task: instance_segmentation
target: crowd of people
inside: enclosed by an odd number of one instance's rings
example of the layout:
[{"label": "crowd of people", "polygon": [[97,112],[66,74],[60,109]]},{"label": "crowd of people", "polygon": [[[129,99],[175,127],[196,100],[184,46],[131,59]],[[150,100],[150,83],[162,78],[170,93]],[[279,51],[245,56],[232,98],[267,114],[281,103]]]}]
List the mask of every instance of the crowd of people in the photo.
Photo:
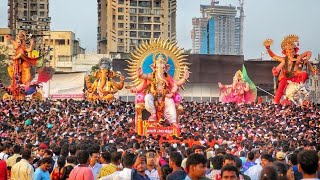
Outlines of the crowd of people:
[{"label": "crowd of people", "polygon": [[60,179],[85,179],[92,180],[100,179],[104,180],[115,179],[149,179],[154,180],[167,179],[171,180],[190,179],[237,179],[266,180],[270,179],[279,180],[296,180],[304,178],[317,178],[318,165],[320,146],[320,107],[314,103],[307,106],[284,106],[266,103],[254,104],[240,104],[213,102],[181,102],[184,110],[179,116],[179,124],[181,128],[180,136],[155,136],[151,134],[147,136],[137,135],[134,129],[135,114],[134,103],[117,100],[110,104],[98,101],[91,103],[86,101],[66,100],[50,100],[38,101],[30,100],[28,101],[0,101],[0,108],[0,179]]}]

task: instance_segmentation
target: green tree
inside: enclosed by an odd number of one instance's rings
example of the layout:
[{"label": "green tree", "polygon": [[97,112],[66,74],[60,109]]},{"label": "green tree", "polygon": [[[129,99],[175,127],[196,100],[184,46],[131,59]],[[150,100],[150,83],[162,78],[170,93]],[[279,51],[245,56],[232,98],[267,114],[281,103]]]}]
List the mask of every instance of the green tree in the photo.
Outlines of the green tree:
[{"label": "green tree", "polygon": [[[2,82],[4,86],[5,86],[9,85],[10,81],[10,77],[9,77],[7,69],[8,67],[8,63],[10,59],[9,55],[8,54],[8,47],[6,46],[0,45],[0,79]],[[6,92],[4,92],[0,90],[0,97],[2,97],[2,95]]]}]

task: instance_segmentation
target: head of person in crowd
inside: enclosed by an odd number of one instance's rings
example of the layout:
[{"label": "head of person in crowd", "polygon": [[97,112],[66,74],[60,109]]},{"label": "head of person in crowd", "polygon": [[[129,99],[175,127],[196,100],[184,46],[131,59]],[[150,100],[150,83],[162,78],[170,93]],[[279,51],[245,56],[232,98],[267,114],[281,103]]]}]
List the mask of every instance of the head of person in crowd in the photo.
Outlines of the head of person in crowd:
[{"label": "head of person in crowd", "polygon": [[245,151],[241,150],[243,151],[239,151],[239,157],[241,157],[241,158],[246,156],[246,155]]},{"label": "head of person in crowd", "polygon": [[297,166],[298,164],[298,158],[297,160],[298,156],[298,153],[295,152],[288,155],[288,164],[292,166]]},{"label": "head of person in crowd", "polygon": [[231,165],[232,166],[236,166],[235,157],[234,155],[230,154],[226,154],[225,156],[224,154],[223,166]]},{"label": "head of person in crowd", "polygon": [[67,146],[63,146],[61,149],[60,155],[67,157],[69,154],[69,146],[65,145]]},{"label": "head of person in crowd", "polygon": [[45,151],[43,155],[43,157],[52,157],[53,154],[51,150],[47,149],[45,149]]},{"label": "head of person in crowd", "polygon": [[253,162],[255,157],[255,156],[254,152],[251,151],[247,153],[247,157],[246,161],[249,162]]},{"label": "head of person in crowd", "polygon": [[273,160],[274,162],[272,155],[268,154],[263,154],[261,157],[261,163],[260,163],[262,167],[264,167],[268,165],[272,164]]},{"label": "head of person in crowd", "polygon": [[76,145],[72,144],[71,144],[69,148],[70,155],[75,155],[77,150],[77,149]]},{"label": "head of person in crowd", "polygon": [[60,146],[56,146],[53,148],[52,149],[55,156],[59,156],[61,152],[61,147]]},{"label": "head of person in crowd", "polygon": [[172,152],[169,157],[169,167],[173,169],[181,168],[181,164],[183,159],[182,160],[182,155],[178,152]]},{"label": "head of person in crowd", "polygon": [[287,175],[288,170],[285,164],[281,162],[277,161],[276,160],[273,164],[273,165],[277,171],[278,173],[278,180],[288,180]]},{"label": "head of person in crowd", "polygon": [[70,156],[69,156],[66,158],[66,162],[69,164],[73,165],[77,165],[78,164],[77,157],[76,155],[72,155]]},{"label": "head of person in crowd", "polygon": [[223,165],[224,157],[221,155],[216,155],[218,156],[214,156],[211,160],[213,167],[213,169],[218,170],[220,170],[221,169]]},{"label": "head of person in crowd", "polygon": [[205,176],[206,171],[206,167],[207,159],[203,156],[205,155],[195,153],[191,155],[190,155],[187,160],[186,164],[186,168],[188,173],[188,176],[192,179],[198,179]]},{"label": "head of person in crowd", "polygon": [[305,150],[298,153],[298,169],[300,173],[302,173],[304,179],[309,178],[316,178],[316,173],[318,169],[319,165],[319,157],[318,157],[316,152],[311,150]]},{"label": "head of person in crowd", "polygon": [[263,167],[262,171],[261,171],[259,180],[278,180],[278,173],[274,166],[270,165],[266,165],[268,166]]},{"label": "head of person in crowd", "polygon": [[189,157],[192,153],[193,155],[193,152],[191,148],[187,148],[189,149],[186,149],[185,153],[185,157]]},{"label": "head of person in crowd", "polygon": [[134,154],[130,152],[127,152],[123,155],[122,160],[122,164],[124,168],[132,169],[133,164],[134,166],[135,160],[135,154]]},{"label": "head of person in crowd", "polygon": [[63,156],[59,156],[57,162],[57,166],[60,168],[64,167],[66,163],[66,158]]},{"label": "head of person in crowd", "polygon": [[289,150],[289,146],[286,144],[285,143],[282,147],[282,152],[284,152],[286,154]]},{"label": "head of person in crowd", "polygon": [[49,170],[50,169],[53,162],[52,158],[50,157],[47,157],[43,158],[41,161],[40,159],[40,164],[39,168],[40,168],[45,172]]},{"label": "head of person in crowd", "polygon": [[[101,164],[109,164],[111,161],[111,154],[107,151],[103,152],[102,152],[99,160]],[[121,161],[121,154],[120,157],[119,164]]]},{"label": "head of person in crowd", "polygon": [[46,149],[48,149],[40,145],[37,150],[37,156],[39,157],[43,157]]},{"label": "head of person in crowd", "polygon": [[[3,155],[5,158],[4,154],[5,155],[7,155],[7,157],[10,152],[11,145],[9,143],[5,143],[1,144],[0,142],[0,152],[2,152],[4,155]],[[3,157],[0,157],[0,159],[3,159]]]},{"label": "head of person in crowd", "polygon": [[253,149],[252,151],[254,154],[254,160],[258,159],[259,157],[260,159],[261,154],[260,149]]},{"label": "head of person in crowd", "polygon": [[15,145],[14,145],[12,149],[13,149],[13,153],[16,154],[20,154],[21,150],[21,146],[17,144]]},{"label": "head of person in crowd", "polygon": [[157,155],[155,150],[153,149],[151,149],[147,151],[146,154],[147,165],[150,166],[156,166],[155,162],[154,161],[154,160]]},{"label": "head of person in crowd", "polygon": [[89,164],[90,156],[88,151],[84,150],[79,150],[78,152],[77,150],[76,157],[77,155],[77,160],[80,165],[84,165],[87,166]]},{"label": "head of person in crowd", "polygon": [[19,161],[23,158],[21,157],[17,157],[16,162],[16,163],[21,162]]},{"label": "head of person in crowd", "polygon": [[224,156],[226,153],[225,149],[220,147],[220,148],[217,149],[215,153],[217,155],[219,155]]},{"label": "head of person in crowd", "polygon": [[236,156],[235,159],[235,164],[239,171],[240,171],[240,170],[242,167],[242,160],[240,158]]},{"label": "head of person in crowd", "polygon": [[[144,174],[145,170],[147,169],[146,158],[142,156],[138,155],[137,154],[135,162],[137,162],[139,163],[136,163],[136,170],[140,173]],[[138,158],[138,161],[137,160]]]},{"label": "head of person in crowd", "polygon": [[228,147],[226,149],[226,154],[232,154],[232,149]]},{"label": "head of person in crowd", "polygon": [[33,145],[31,143],[27,143],[24,145],[24,149],[27,149],[32,150]]},{"label": "head of person in crowd", "polygon": [[172,168],[169,167],[169,165],[163,165],[161,168],[161,173],[160,177],[161,179],[159,180],[165,180],[167,176],[171,173],[172,173]]},{"label": "head of person in crowd", "polygon": [[22,149],[21,155],[22,159],[24,159],[30,162],[32,161],[31,151],[28,149],[24,149],[23,151]]},{"label": "head of person in crowd", "polygon": [[89,151],[90,158],[89,163],[92,168],[96,163],[98,163],[99,157],[100,157],[99,150],[98,150],[95,148],[90,148]]},{"label": "head of person in crowd", "polygon": [[204,155],[204,149],[203,151],[204,147],[200,145],[194,145],[192,148],[193,153],[201,154]]},{"label": "head of person in crowd", "polygon": [[228,165],[224,166],[221,170],[221,179],[224,180],[239,180],[240,178],[240,173],[238,169],[237,168],[237,167],[231,165]]},{"label": "head of person in crowd", "polygon": [[284,152],[282,151],[280,151],[276,153],[276,161],[283,162],[285,162],[285,158],[286,156]]},{"label": "head of person in crowd", "polygon": [[117,166],[121,164],[121,159],[122,155],[121,152],[119,152],[115,151],[111,153],[111,163]]}]

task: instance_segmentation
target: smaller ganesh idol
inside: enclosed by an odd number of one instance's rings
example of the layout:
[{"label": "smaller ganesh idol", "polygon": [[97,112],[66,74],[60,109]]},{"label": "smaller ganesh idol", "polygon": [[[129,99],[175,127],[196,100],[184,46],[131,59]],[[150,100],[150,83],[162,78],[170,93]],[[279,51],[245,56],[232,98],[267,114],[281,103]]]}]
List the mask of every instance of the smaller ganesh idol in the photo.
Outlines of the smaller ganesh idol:
[{"label": "smaller ganesh idol", "polygon": [[257,91],[256,87],[252,81],[250,79],[247,74],[245,66],[243,65],[242,71],[238,70],[233,78],[233,80],[232,84],[228,85],[224,85],[220,82],[219,81],[218,85],[220,89],[220,100],[224,103],[228,103],[232,102],[238,104],[255,102],[257,95]]},{"label": "smaller ganesh idol", "polygon": [[[86,99],[92,102],[96,100],[111,102],[114,100],[114,96],[117,92],[123,88],[124,84],[124,76],[122,76],[120,71],[114,71],[112,67],[112,59],[110,58],[105,57],[101,59],[100,59],[99,63],[95,66],[92,67],[91,74],[86,76],[85,77],[86,86],[85,91]],[[118,77],[119,77],[119,81],[117,82],[114,80]]]},{"label": "smaller ganesh idol", "polygon": [[[264,45],[268,53],[271,57],[273,59],[280,62],[280,64],[272,69],[272,72],[275,77],[278,77],[278,85],[274,99],[274,104],[279,104],[283,94],[288,94],[286,91],[289,84],[292,83],[298,88],[295,89],[299,89],[302,87],[301,85],[305,86],[305,83],[308,77],[308,73],[303,70],[304,66],[305,65],[310,68],[310,71],[316,74],[316,68],[315,70],[309,62],[308,62],[311,57],[311,52],[307,51],[300,54],[298,53],[299,49],[299,37],[296,35],[287,35],[281,43],[282,52],[284,56],[278,56],[272,51],[270,47],[273,43],[273,39],[268,39],[264,41],[263,45]],[[286,98],[289,99],[291,98]]]}]

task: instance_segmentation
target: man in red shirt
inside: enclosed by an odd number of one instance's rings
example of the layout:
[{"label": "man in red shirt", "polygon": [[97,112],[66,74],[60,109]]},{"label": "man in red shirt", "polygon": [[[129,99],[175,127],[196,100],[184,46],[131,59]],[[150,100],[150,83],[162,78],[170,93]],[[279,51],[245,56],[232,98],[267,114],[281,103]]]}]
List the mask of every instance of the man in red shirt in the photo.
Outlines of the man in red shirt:
[{"label": "man in red shirt", "polygon": [[7,180],[7,166],[5,160],[0,160],[0,180]]},{"label": "man in red shirt", "polygon": [[77,159],[79,163],[79,165],[74,168],[71,172],[69,176],[69,179],[72,180],[94,180],[94,178],[92,170],[88,167],[89,161],[89,154],[88,152],[84,150],[81,150],[77,152]]}]

